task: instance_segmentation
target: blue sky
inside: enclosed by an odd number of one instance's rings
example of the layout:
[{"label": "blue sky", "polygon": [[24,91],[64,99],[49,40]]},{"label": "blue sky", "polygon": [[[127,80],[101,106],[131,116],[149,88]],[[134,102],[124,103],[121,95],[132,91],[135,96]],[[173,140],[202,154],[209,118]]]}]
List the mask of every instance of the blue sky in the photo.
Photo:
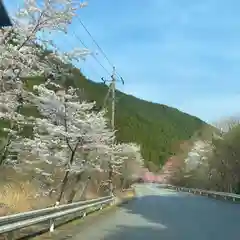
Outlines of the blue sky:
[{"label": "blue sky", "polygon": [[[223,117],[239,114],[240,110],[240,83],[239,79],[240,73],[240,1],[236,0],[133,0],[100,0],[88,0],[88,6],[79,12],[79,16],[125,80],[125,85],[118,84],[119,89],[143,99],[169,105],[201,118],[206,121],[211,122],[218,120]],[[97,47],[93,43],[76,18],[71,25],[70,32],[67,36],[61,35],[55,40],[64,51],[82,45],[72,34],[73,30],[91,50],[97,51]],[[99,81],[101,76],[108,78],[107,74],[92,57],[88,57],[86,61],[77,64],[91,80]],[[111,67],[100,54],[96,56],[110,73]],[[7,8],[11,11],[15,7],[18,0],[6,1]]]}]

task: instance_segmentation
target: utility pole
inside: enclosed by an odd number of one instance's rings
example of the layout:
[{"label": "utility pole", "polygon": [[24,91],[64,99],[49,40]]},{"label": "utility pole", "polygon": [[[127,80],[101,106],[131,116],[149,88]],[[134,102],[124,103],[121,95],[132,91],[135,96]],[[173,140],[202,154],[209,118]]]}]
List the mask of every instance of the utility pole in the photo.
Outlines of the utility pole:
[{"label": "utility pole", "polygon": [[[105,85],[107,83],[105,82],[110,82],[108,91],[104,99],[103,105],[101,109],[105,108],[107,104],[107,100],[109,99],[110,92],[111,94],[111,113],[111,126],[114,131],[115,127],[115,111],[116,97],[115,99],[116,84],[117,80],[116,75],[116,69],[117,68],[113,67],[113,71],[111,76],[111,80],[106,80],[102,77],[101,79]],[[123,85],[124,85],[124,81],[121,76],[120,79]]]},{"label": "utility pole", "polygon": [[[115,87],[116,83],[115,74],[115,67],[113,67],[113,72],[111,78],[111,89],[112,95],[111,104],[112,102],[111,111],[111,123],[112,129],[114,132],[115,126]],[[111,157],[111,161],[109,163],[109,186],[110,194],[113,195],[113,184],[112,180],[113,176],[113,171],[114,171],[113,167],[111,163],[112,162],[114,161],[114,154],[112,154]]]},{"label": "utility pole", "polygon": [[[115,128],[115,107],[116,101],[115,97],[116,83],[116,70],[114,66],[113,67],[113,71],[112,73],[109,87],[108,92],[104,100],[103,108],[105,106],[111,92],[111,125],[113,132]],[[111,163],[114,159],[114,154],[113,154],[109,157],[111,157],[111,161],[110,160],[108,166],[109,170],[109,174],[108,178],[109,184],[109,189],[111,196],[113,193],[113,182],[112,184],[113,172],[114,170],[112,165]],[[107,80],[104,80],[102,77],[102,80],[104,83],[105,84]],[[124,83],[122,78],[122,83]]]},{"label": "utility pole", "polygon": [[113,69],[113,73],[111,77],[112,79],[111,85],[112,95],[112,110],[111,108],[112,112],[111,122],[112,130],[116,129],[115,128],[115,91],[116,85],[115,87],[116,83],[116,71],[114,66]]}]

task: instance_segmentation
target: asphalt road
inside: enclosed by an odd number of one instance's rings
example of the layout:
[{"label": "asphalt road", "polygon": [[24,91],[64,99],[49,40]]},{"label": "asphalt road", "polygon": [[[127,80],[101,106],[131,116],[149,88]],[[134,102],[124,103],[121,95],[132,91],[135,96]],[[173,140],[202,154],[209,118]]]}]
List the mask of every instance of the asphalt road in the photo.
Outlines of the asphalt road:
[{"label": "asphalt road", "polygon": [[138,240],[212,240],[240,240],[240,204],[236,204],[219,200],[210,199],[206,197],[196,196],[186,193],[180,193],[169,190],[158,189],[152,185],[136,186],[138,196],[136,200],[130,202],[122,206],[118,209],[97,220],[92,224],[78,231],[80,232],[71,239],[76,240],[121,240],[125,239]]}]

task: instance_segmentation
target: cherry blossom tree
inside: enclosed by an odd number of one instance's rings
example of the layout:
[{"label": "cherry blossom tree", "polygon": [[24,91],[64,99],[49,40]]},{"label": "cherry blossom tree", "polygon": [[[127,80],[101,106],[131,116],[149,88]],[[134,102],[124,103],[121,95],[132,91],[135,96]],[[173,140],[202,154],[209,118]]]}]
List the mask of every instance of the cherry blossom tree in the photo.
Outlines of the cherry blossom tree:
[{"label": "cherry blossom tree", "polygon": [[[59,50],[52,40],[43,38],[43,33],[52,34],[59,32],[67,33],[67,28],[77,12],[83,5],[77,1],[63,0],[54,0],[50,1],[46,0],[40,2],[35,0],[25,0],[23,6],[13,18],[13,27],[7,28],[1,31],[0,36],[0,112],[0,118],[10,121],[10,125],[7,130],[8,134],[2,141],[2,154],[0,163],[3,164],[9,151],[12,139],[17,136],[17,132],[21,131],[24,122],[28,120],[21,114],[21,110],[25,102],[25,97],[27,94],[24,88],[24,79],[33,76],[39,76],[44,75],[48,80],[52,80],[52,76],[57,76],[70,73],[63,68],[63,64],[68,64],[73,60],[77,60],[85,57],[90,52],[85,49],[76,49],[68,53],[60,53]],[[52,51],[45,51],[50,48]],[[18,126],[21,121],[21,127]]]},{"label": "cherry blossom tree", "polygon": [[[78,1],[62,0],[50,0],[52,1],[45,0],[40,2],[35,0],[25,0],[22,8],[17,13],[13,20],[13,27],[6,30],[1,37],[1,71],[1,82],[6,81],[5,76],[11,76],[10,80],[15,81],[19,80],[19,77],[28,77],[31,75],[39,75],[44,72],[52,72],[53,61],[49,61],[57,57],[64,63],[67,63],[73,59],[75,60],[79,57],[85,57],[89,52],[85,49],[77,49],[71,52],[59,54],[59,49],[50,38],[45,39],[42,33],[53,34],[59,32],[67,33],[67,28],[78,11],[82,6]],[[51,54],[48,54],[43,57],[43,49],[51,49]],[[41,61],[39,61],[41,56]]]},{"label": "cherry blossom tree", "polygon": [[110,171],[108,181],[112,184],[112,180],[113,174],[117,174],[120,178],[121,183],[121,187],[122,189],[125,185],[136,177],[137,171],[139,167],[142,167],[143,163],[143,159],[140,150],[140,146],[134,143],[115,143],[113,146],[113,152],[110,158],[109,165],[112,167],[108,167],[108,171]]},{"label": "cherry blossom tree", "polygon": [[[76,89],[70,88],[63,88],[56,83],[58,78],[71,75],[70,67],[73,60],[84,59],[90,52],[86,49],[75,49],[70,52],[61,52],[50,38],[56,33],[60,32],[66,34],[68,27],[78,10],[84,6],[77,1],[65,0],[45,0],[41,1],[33,0],[25,0],[23,6],[13,19],[13,27],[4,29],[0,34],[0,119],[6,121],[6,126],[3,130],[5,134],[2,144],[0,164],[8,163],[20,169],[32,168],[37,173],[50,179],[52,175],[48,166],[59,167],[65,171],[63,180],[60,184],[60,193],[58,199],[60,203],[71,173],[75,173],[81,181],[82,172],[103,169],[103,166],[111,166],[108,170],[111,176],[113,171],[125,176],[124,170],[130,161],[142,162],[139,146],[132,144],[115,144],[115,133],[108,126],[108,122],[103,111],[97,113],[93,111],[94,103],[81,102]],[[41,84],[35,85],[31,91],[26,88],[28,78],[41,76],[45,79]],[[38,112],[34,115],[26,115],[23,110],[27,107],[33,108]],[[22,134],[26,126],[30,126],[31,132],[30,137]],[[12,154],[15,154],[15,160],[12,159]],[[49,39],[43,37],[49,35]]]},{"label": "cherry blossom tree", "polygon": [[[61,200],[70,173],[75,172],[79,173],[83,172],[87,169],[94,169],[100,165],[103,158],[96,157],[99,156],[108,155],[112,150],[110,149],[115,137],[114,132],[107,127],[107,120],[104,116],[105,112],[93,112],[94,103],[79,102],[79,97],[74,89],[70,88],[65,90],[54,91],[47,88],[42,84],[34,87],[35,93],[29,93],[29,101],[36,106],[42,118],[36,118],[33,131],[34,138],[23,142],[23,146],[17,148],[27,150],[38,156],[44,163],[57,165],[65,168],[66,172],[61,185],[60,195],[58,200]],[[95,158],[87,158],[88,152],[94,152],[96,156]]]},{"label": "cherry blossom tree", "polygon": [[121,149],[122,148],[119,154],[122,155],[122,160],[123,158],[122,164],[120,168],[121,176],[121,188],[129,187],[130,184],[140,177],[138,175],[140,170],[143,166],[144,165],[144,161],[142,157],[141,152],[140,146],[134,143],[124,143],[122,144],[121,145]]}]

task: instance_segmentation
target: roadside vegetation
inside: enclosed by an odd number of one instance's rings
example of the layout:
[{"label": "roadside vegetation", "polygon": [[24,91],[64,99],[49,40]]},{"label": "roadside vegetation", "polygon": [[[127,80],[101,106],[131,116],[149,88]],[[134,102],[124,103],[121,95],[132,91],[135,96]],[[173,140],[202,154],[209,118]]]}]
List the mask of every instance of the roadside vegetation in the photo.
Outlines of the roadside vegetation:
[{"label": "roadside vegetation", "polygon": [[181,186],[211,190],[234,193],[240,194],[240,151],[239,147],[240,137],[240,122],[235,118],[233,119],[229,119],[217,124],[218,130],[212,131],[207,130],[201,138],[193,138],[192,141],[186,142],[177,155],[171,159],[171,165],[169,162],[163,171],[169,171],[168,180],[172,184]]},{"label": "roadside vegetation", "polygon": [[[135,179],[144,163],[140,145],[132,142],[121,142],[116,138],[117,130],[112,130],[107,117],[108,109],[97,109],[95,102],[84,99],[81,90],[68,82],[73,78],[72,61],[79,61],[89,55],[90,51],[86,49],[74,49],[70,52],[61,52],[51,39],[51,35],[57,32],[66,33],[73,16],[85,5],[72,1],[41,1],[30,1],[26,0],[14,19],[12,27],[2,29],[0,35],[0,144],[0,216],[50,206],[57,202],[64,203],[70,203],[77,200],[87,199],[110,194],[121,194],[122,190],[128,188]],[[49,40],[42,38],[44,31],[44,36],[49,35]]]}]

